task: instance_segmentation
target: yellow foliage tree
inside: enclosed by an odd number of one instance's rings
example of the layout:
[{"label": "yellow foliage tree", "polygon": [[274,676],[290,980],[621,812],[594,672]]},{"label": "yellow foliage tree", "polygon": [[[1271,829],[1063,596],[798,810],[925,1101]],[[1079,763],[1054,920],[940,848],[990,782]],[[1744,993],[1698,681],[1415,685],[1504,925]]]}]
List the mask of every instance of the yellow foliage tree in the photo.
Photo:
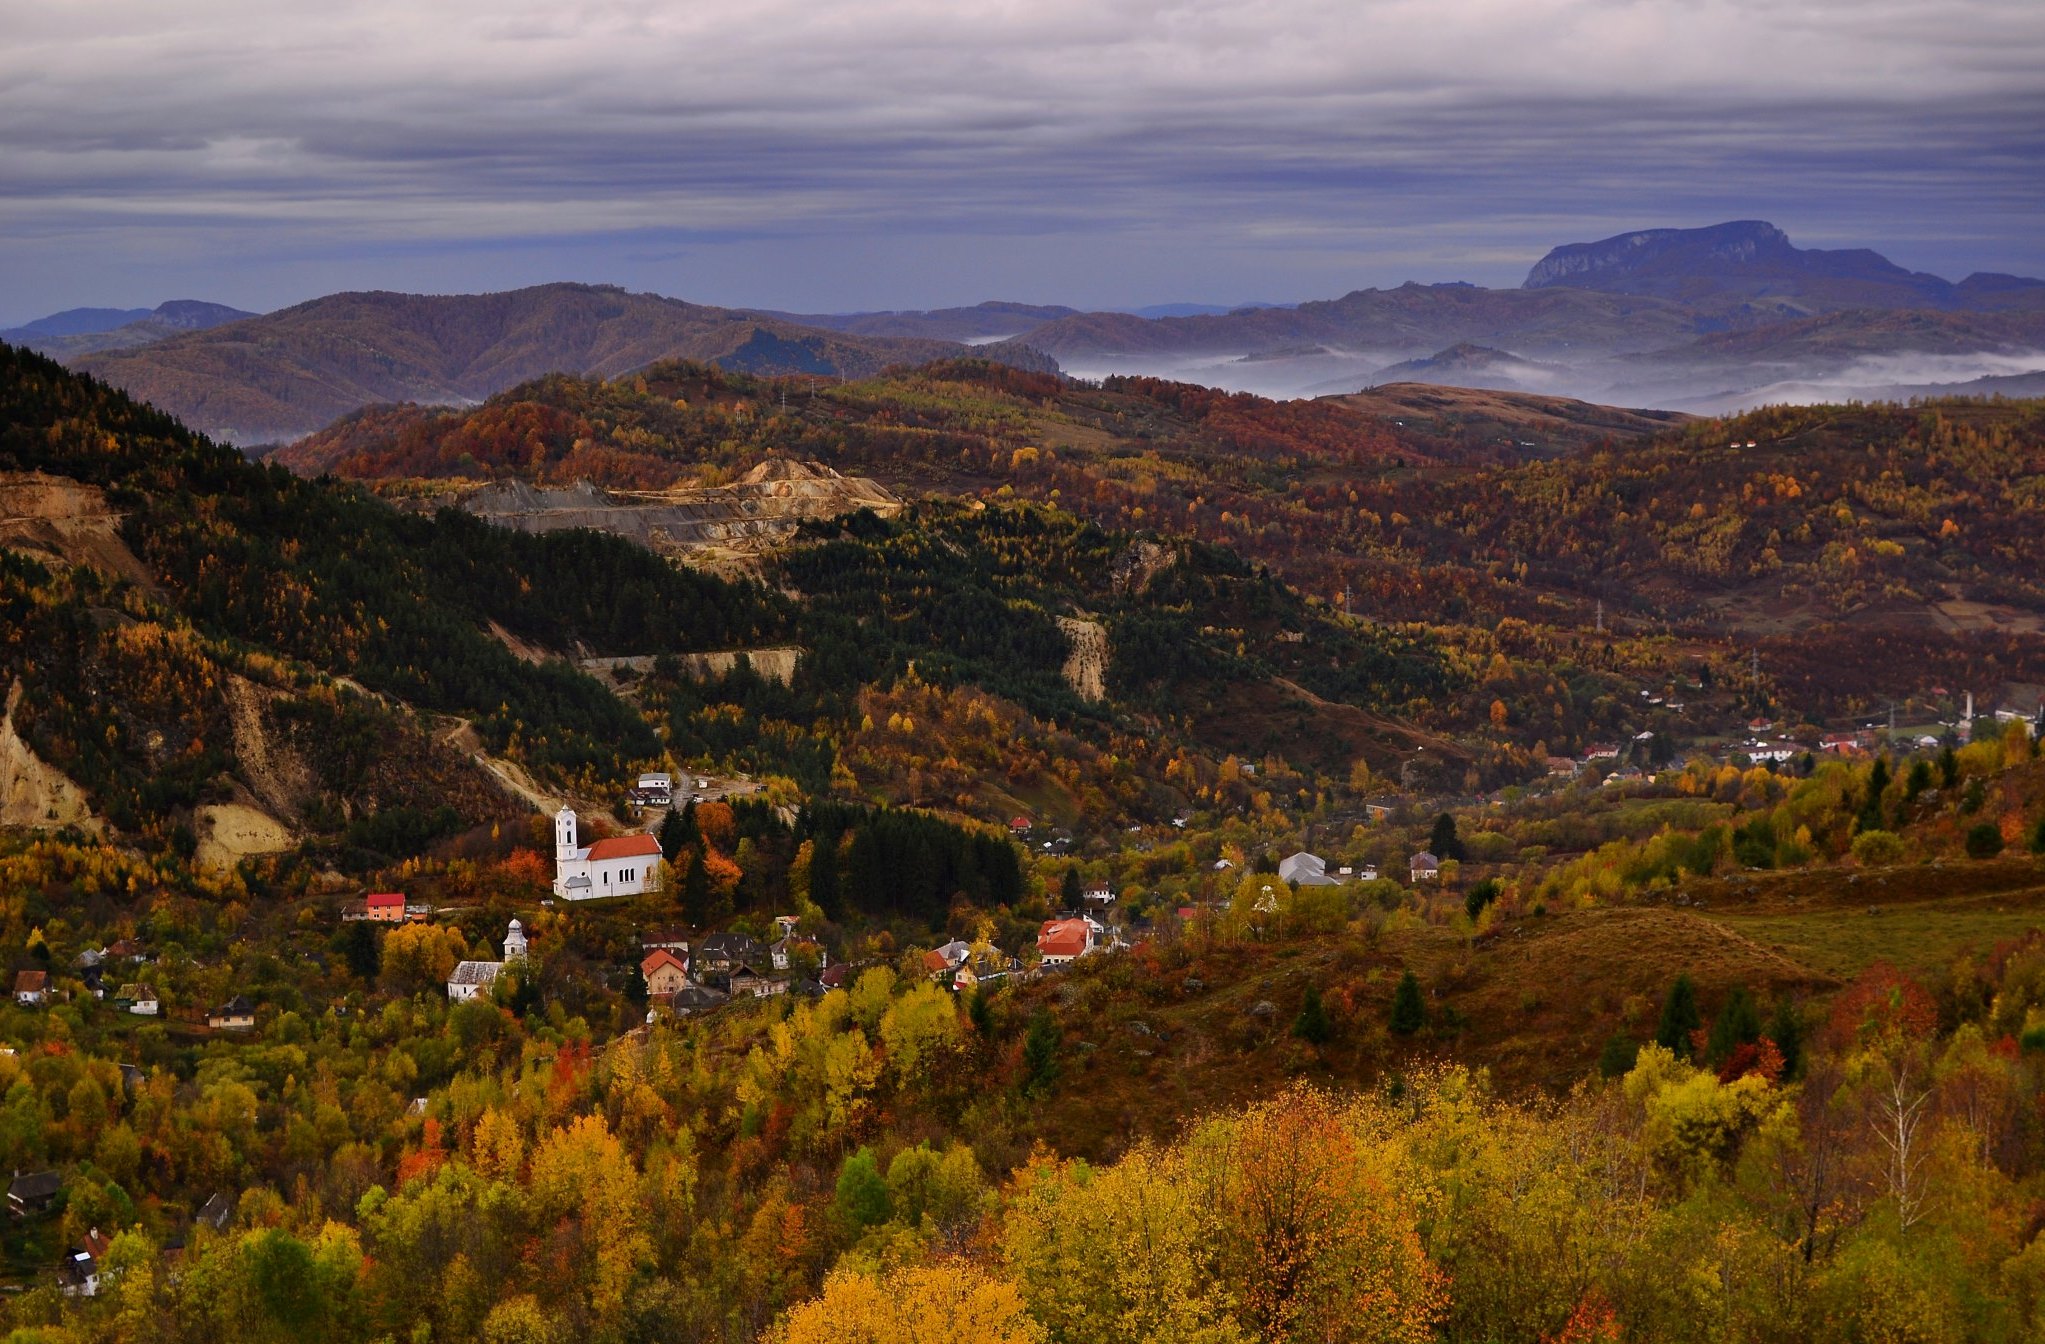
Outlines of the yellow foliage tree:
[{"label": "yellow foliage tree", "polygon": [[766,1344],[954,1344],[963,1339],[979,1344],[1041,1344],[1045,1333],[1027,1313],[1018,1288],[962,1261],[898,1268],[882,1275],[840,1268],[827,1279],[821,1296],[796,1307],[765,1336]]}]

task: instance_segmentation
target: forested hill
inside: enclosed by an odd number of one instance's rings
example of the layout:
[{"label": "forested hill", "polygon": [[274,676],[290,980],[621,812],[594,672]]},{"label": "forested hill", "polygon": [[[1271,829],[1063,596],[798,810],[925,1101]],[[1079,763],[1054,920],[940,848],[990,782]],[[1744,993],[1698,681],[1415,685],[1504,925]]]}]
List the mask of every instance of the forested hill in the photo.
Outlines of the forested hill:
[{"label": "forested hill", "polygon": [[[592,285],[551,284],[497,294],[428,296],[380,292],[333,294],[290,308],[134,348],[85,355],[78,365],[220,437],[259,444],[303,434],[365,404],[408,399],[462,404],[556,369],[613,376],[659,359],[685,357],[749,372],[867,377],[890,365],[919,363],[963,353],[953,342],[825,331],[770,317]],[[1056,369],[1049,357],[1019,348],[1003,355],[1029,368]]]},{"label": "forested hill", "polygon": [[456,784],[462,760],[427,741],[429,725],[392,712],[378,699],[471,721],[483,744],[559,781],[605,778],[660,751],[650,726],[609,691],[565,663],[522,661],[490,629],[552,647],[644,654],[773,642],[789,631],[787,602],[761,588],[678,571],[636,547],[593,533],[527,537],[456,515],[404,515],[350,484],[305,481],[193,434],[160,413],[32,353],[0,347],[0,479],[21,515],[7,520],[9,555],[0,586],[12,616],[0,641],[0,687],[22,685],[13,724],[42,762],[84,787],[91,806],[122,830],[173,838],[190,830],[196,809],[240,798],[301,833],[336,834],[363,812],[403,804],[447,827],[492,811],[497,791],[472,779]]},{"label": "forested hill", "polygon": [[1177,534],[1230,549],[1310,595],[1381,620],[1499,629],[1502,622],[1595,635],[1601,606],[1608,625],[1760,651],[1826,713],[1859,698],[1906,696],[1992,658],[2001,678],[2045,681],[2045,592],[2037,586],[2045,402],[1969,401],[1775,408],[1725,420],[1660,419],[1567,402],[1432,390],[1282,403],[1138,377],[1083,384],[967,361],[826,387],[667,364],[618,381],[545,378],[463,412],[398,407],[367,411],[281,452],[279,461],[379,481],[516,476],[644,489],[727,478],[775,456],[811,457],[913,494],[1050,501],[1111,531]]}]

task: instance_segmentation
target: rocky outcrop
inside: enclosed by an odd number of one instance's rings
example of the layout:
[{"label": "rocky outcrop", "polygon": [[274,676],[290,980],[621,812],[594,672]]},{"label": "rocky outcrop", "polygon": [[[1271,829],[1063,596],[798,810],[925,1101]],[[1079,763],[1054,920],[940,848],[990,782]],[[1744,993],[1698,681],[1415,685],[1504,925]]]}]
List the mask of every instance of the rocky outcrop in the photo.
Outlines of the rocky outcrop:
[{"label": "rocky outcrop", "polygon": [[1076,694],[1089,702],[1098,702],[1106,698],[1105,679],[1109,649],[1105,629],[1096,620],[1062,616],[1055,619],[1070,642],[1070,652],[1062,667],[1063,677]]},{"label": "rocky outcrop", "polygon": [[621,536],[662,554],[693,562],[704,554],[757,552],[782,545],[804,521],[834,517],[868,508],[884,518],[902,511],[902,499],[870,479],[844,476],[816,462],[777,458],[761,463],[736,482],[725,486],[684,488],[659,492],[613,492],[581,482],[569,487],[540,488],[515,479],[493,483],[464,498],[462,508],[491,522],[531,533],[586,527]]},{"label": "rocky outcrop", "polygon": [[65,477],[30,472],[0,474],[0,547],[37,554],[70,565],[90,567],[111,577],[125,579],[145,588],[154,588],[153,576],[118,535],[122,515],[110,508],[101,490]]},{"label": "rocky outcrop", "polygon": [[96,831],[101,828],[80,786],[36,756],[14,727],[14,712],[24,690],[18,679],[10,688],[0,720],[0,825],[37,828],[73,825]]}]

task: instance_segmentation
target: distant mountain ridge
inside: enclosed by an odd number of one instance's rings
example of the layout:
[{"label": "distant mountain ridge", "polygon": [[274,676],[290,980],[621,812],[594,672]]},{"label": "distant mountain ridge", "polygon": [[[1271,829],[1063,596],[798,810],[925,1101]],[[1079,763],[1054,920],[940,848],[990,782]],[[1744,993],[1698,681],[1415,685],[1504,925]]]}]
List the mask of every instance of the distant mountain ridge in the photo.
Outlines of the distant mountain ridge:
[{"label": "distant mountain ridge", "polygon": [[[238,443],[270,442],[305,435],[364,405],[392,402],[469,405],[526,380],[557,371],[615,376],[666,358],[687,358],[742,372],[863,377],[897,363],[914,364],[961,354],[966,348],[951,342],[856,335],[826,331],[743,311],[704,306],[608,286],[560,283],[495,294],[431,296],[376,292],[338,294],[209,330],[192,332],[140,348],[91,354],[73,363],[215,437]],[[1040,371],[1055,371],[1056,363],[1024,346],[1000,351],[1003,361]]]},{"label": "distant mountain ridge", "polygon": [[183,332],[203,330],[256,315],[221,304],[195,300],[171,300],[151,309],[118,309],[86,308],[67,310],[0,333],[0,340],[31,348],[55,358],[70,358],[105,349],[129,348],[153,343]]},{"label": "distant mountain ridge", "polygon": [[1800,249],[1782,229],[1764,221],[1745,219],[1703,228],[1657,228],[1556,247],[1532,268],[1522,287],[1531,290],[1563,286],[1651,296],[1714,309],[1768,299],[1811,312],[1853,308],[1961,308],[2005,306],[2012,297],[2035,298],[2045,306],[2045,282],[1978,273],[1957,284],[1927,273],[1909,271],[1870,249]]}]

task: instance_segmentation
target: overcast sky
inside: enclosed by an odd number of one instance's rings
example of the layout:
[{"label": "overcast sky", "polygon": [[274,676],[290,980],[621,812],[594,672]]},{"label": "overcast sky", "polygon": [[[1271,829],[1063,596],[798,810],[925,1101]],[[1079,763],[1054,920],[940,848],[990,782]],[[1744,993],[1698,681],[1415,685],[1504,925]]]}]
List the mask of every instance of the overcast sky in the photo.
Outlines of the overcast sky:
[{"label": "overcast sky", "polygon": [[1952,279],[1974,269],[2045,273],[2045,0],[1181,0],[542,0],[0,0],[0,324],[83,303],[137,307],[188,296],[265,310],[340,289],[483,290],[561,279],[613,282],[701,301],[819,311],[964,303],[992,297],[1093,306],[1322,297],[1410,279],[1515,284],[1549,246],[1646,226],[1770,218],[1802,246],[1867,246]]}]

